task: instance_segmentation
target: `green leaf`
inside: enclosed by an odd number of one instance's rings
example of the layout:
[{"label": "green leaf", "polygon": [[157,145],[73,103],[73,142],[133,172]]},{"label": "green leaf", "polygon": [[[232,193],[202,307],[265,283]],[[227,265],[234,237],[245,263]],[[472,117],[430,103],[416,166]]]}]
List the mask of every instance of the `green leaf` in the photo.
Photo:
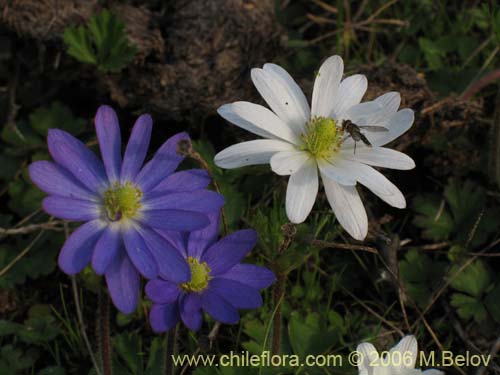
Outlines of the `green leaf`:
[{"label": "green leaf", "polygon": [[485,305],[488,311],[491,316],[496,322],[500,324],[500,283],[498,283],[494,289],[488,293],[485,299]]},{"label": "green leaf", "polygon": [[59,102],[56,101],[51,103],[50,107],[43,107],[39,108],[29,115],[29,119],[30,125],[36,132],[46,138],[49,128],[55,128],[65,130],[74,135],[80,134],[85,125],[85,120],[81,118],[75,118],[69,108]]},{"label": "green leaf", "polygon": [[430,239],[437,240],[443,240],[449,237],[453,230],[453,220],[446,208],[441,209],[441,201],[436,197],[429,195],[424,196],[418,196],[414,198],[413,205],[415,210],[419,215],[416,216],[414,220],[415,225],[423,230],[423,236]]},{"label": "green leaf", "polygon": [[123,333],[113,338],[113,340],[115,349],[119,355],[125,362],[127,366],[133,374],[142,374],[142,359],[140,355],[141,351],[141,347],[140,338],[136,334],[130,333]]},{"label": "green leaf", "polygon": [[432,294],[441,280],[445,272],[446,263],[431,260],[427,255],[420,252],[416,249],[411,249],[406,254],[404,260],[399,262],[400,275],[409,294],[421,308],[425,307],[429,301]]},{"label": "green leaf", "polygon": [[125,24],[114,14],[108,10],[104,9],[99,15],[95,15],[91,17],[87,26],[71,27],[66,28],[63,38],[68,48],[68,53],[81,62],[96,65],[98,66],[99,70],[106,72],[118,72],[128,65],[134,58],[137,51],[135,47],[129,44],[125,30]]},{"label": "green leaf", "polygon": [[487,316],[487,312],[484,305],[479,301],[475,298],[461,293],[454,293],[451,298],[451,305],[456,308],[457,308],[457,312],[460,317],[466,320],[473,318],[477,322],[482,322]]},{"label": "green leaf", "polygon": [[450,271],[449,275],[454,277],[451,281],[450,285],[454,289],[474,297],[479,298],[483,295],[490,286],[492,282],[492,277],[488,268],[482,260],[477,260],[473,262],[463,270],[459,272],[460,266],[456,265]]},{"label": "green leaf", "polygon": [[318,313],[311,313],[306,316],[305,321],[298,312],[293,312],[290,317],[288,328],[290,342],[295,354],[299,355],[302,358],[311,354],[321,354],[327,352],[327,350],[337,342],[338,338],[338,334],[334,331],[326,328]]}]

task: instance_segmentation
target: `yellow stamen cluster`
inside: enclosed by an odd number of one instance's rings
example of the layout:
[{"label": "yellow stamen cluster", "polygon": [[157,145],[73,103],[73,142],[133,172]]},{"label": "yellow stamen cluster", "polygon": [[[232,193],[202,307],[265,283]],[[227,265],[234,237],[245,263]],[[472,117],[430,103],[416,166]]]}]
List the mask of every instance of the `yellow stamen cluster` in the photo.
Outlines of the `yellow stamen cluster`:
[{"label": "yellow stamen cluster", "polygon": [[201,262],[197,259],[193,257],[188,257],[187,259],[191,272],[191,281],[181,284],[182,289],[187,292],[200,292],[206,289],[211,278],[210,274],[211,270],[206,262]]},{"label": "yellow stamen cluster", "polygon": [[331,157],[339,148],[342,140],[343,131],[338,127],[334,119],[322,117],[315,117],[306,124],[306,133],[302,134],[301,137],[304,143],[303,150],[307,151],[313,155],[314,157],[318,159]]},{"label": "yellow stamen cluster", "polygon": [[138,211],[141,207],[141,198],[143,194],[135,185],[130,182],[127,182],[122,185],[116,182],[113,187],[104,193],[104,205],[108,219],[112,221],[118,221],[124,219],[136,217]]}]

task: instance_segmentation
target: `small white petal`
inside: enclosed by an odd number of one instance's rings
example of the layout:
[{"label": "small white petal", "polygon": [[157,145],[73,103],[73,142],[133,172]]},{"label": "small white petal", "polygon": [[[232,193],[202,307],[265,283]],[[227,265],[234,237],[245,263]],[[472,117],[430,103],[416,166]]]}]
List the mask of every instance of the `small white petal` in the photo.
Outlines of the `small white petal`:
[{"label": "small white petal", "polygon": [[357,346],[356,351],[360,353],[361,357],[358,360],[358,369],[360,375],[368,375],[373,373],[373,366],[369,365],[377,362],[379,358],[379,354],[374,346],[370,343],[362,343]]},{"label": "small white petal", "polygon": [[338,221],[347,232],[354,238],[358,240],[363,240],[366,236],[368,228],[368,221],[366,212],[355,186],[345,186],[341,185],[322,174],[323,183],[325,188],[326,195],[329,202]]},{"label": "small white petal", "polygon": [[318,116],[327,117],[331,114],[335,100],[339,90],[340,83],[343,73],[343,62],[341,57],[336,55],[328,58],[321,66],[315,79],[312,98],[311,112],[311,116],[314,117]]},{"label": "small white petal", "polygon": [[289,175],[293,174],[305,164],[311,158],[310,154],[304,151],[282,151],[284,152],[279,152],[272,156],[270,162],[271,168],[276,174],[281,175]]},{"label": "small white petal", "polygon": [[[416,361],[418,352],[418,346],[416,338],[412,335],[409,335],[402,338],[398,344],[390,350],[389,354],[389,358],[394,362],[393,367],[396,371],[400,369],[408,368],[413,369],[415,366]],[[398,351],[400,354],[397,360],[393,353]],[[400,366],[396,366],[396,364],[400,364]]]},{"label": "small white petal", "polygon": [[288,125],[287,125],[270,110],[263,106],[248,102],[235,102],[233,103],[224,105],[218,108],[218,113],[226,120],[248,131],[265,138],[274,139],[278,138],[296,144],[300,141],[297,136]]},{"label": "small white petal", "polygon": [[393,169],[404,170],[414,169],[416,163],[407,155],[398,151],[381,147],[366,147],[363,145],[358,144],[355,153],[353,147],[351,147],[344,149],[340,152],[340,157],[347,160],[357,161],[366,164],[373,166]]},{"label": "small white petal", "polygon": [[339,91],[336,98],[330,117],[338,120],[343,118],[343,114],[351,107],[357,104],[359,104],[367,89],[368,82],[366,76],[359,74],[357,74],[346,78],[340,83]]},{"label": "small white petal", "polygon": [[306,219],[313,207],[318,191],[319,182],[318,180],[317,167],[313,160],[309,160],[296,172],[290,176],[287,188],[286,197],[286,210],[289,220],[293,223],[301,223]]},{"label": "small white petal", "polygon": [[283,77],[278,75],[274,72],[269,70],[255,68],[251,70],[251,77],[254,84],[260,94],[270,107],[280,119],[290,126],[297,135],[299,135],[304,132],[306,123],[309,119],[298,99],[294,90],[292,90],[289,84],[285,84]]},{"label": "small white petal", "polygon": [[356,178],[350,172],[349,168],[343,168],[342,159],[334,159],[330,160],[317,160],[318,166],[322,174],[331,179],[337,182],[342,185],[352,186],[356,185]]},{"label": "small white petal", "polygon": [[358,181],[387,203],[398,208],[406,208],[406,201],[403,195],[397,187],[382,174],[370,166],[357,162],[345,160],[343,162],[345,167],[350,169],[351,173],[355,176],[356,180]]},{"label": "small white petal", "polygon": [[370,142],[373,146],[382,146],[392,141],[400,136],[410,129],[413,123],[414,119],[414,114],[413,110],[409,109],[402,109],[391,116],[384,126],[389,130],[386,132],[381,132],[371,133],[367,135]]},{"label": "small white petal", "polygon": [[268,164],[272,156],[276,153],[282,151],[290,151],[295,149],[294,146],[286,142],[278,140],[254,140],[252,141],[244,142],[233,145],[221,151],[213,158],[216,165],[222,168],[231,169],[249,165]]}]

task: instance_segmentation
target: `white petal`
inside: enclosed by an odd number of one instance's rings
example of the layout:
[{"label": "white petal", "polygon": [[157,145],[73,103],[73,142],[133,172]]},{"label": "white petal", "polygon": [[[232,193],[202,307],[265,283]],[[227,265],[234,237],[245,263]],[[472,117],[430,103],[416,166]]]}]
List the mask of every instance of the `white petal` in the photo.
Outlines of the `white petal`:
[{"label": "white petal", "polygon": [[355,176],[356,180],[358,181],[387,203],[398,208],[406,208],[406,201],[403,195],[397,187],[382,174],[370,166],[357,162],[345,160],[343,162],[345,167],[350,169],[351,173]]},{"label": "white petal", "polygon": [[279,152],[272,156],[270,163],[272,170],[279,175],[289,175],[293,174],[305,164],[311,158],[310,154],[304,151],[300,151],[287,151]]},{"label": "white petal", "polygon": [[333,109],[334,102],[335,102],[343,72],[343,62],[341,57],[336,55],[328,58],[321,66],[315,79],[312,98],[312,103],[311,116],[314,117],[318,116],[329,117]]},{"label": "white petal", "polygon": [[422,375],[444,375],[445,373],[436,369],[429,369],[422,372]]},{"label": "white petal", "polygon": [[390,113],[387,108],[380,103],[375,101],[370,101],[354,105],[347,110],[344,117],[350,120],[357,125],[362,126],[383,126],[390,115]]},{"label": "white petal", "polygon": [[264,71],[267,71],[274,74],[276,78],[281,82],[283,86],[290,95],[297,110],[299,110],[304,118],[307,120],[310,118],[310,109],[309,104],[306,97],[301,89],[295,81],[287,71],[280,66],[272,63],[268,63],[263,66]]},{"label": "white petal", "polygon": [[290,84],[285,84],[283,77],[268,69],[267,70],[255,68],[251,70],[251,77],[254,84],[260,94],[270,107],[280,119],[290,126],[298,136],[304,132],[306,122],[310,119],[304,111],[303,105],[297,97],[295,92],[290,86]]},{"label": "white petal", "polygon": [[376,98],[374,101],[379,103],[383,105],[383,106],[388,108],[386,109],[391,113],[395,113],[398,109],[400,105],[401,101],[401,98],[399,92],[388,92]]},{"label": "white petal", "polygon": [[306,219],[313,207],[318,191],[319,184],[316,164],[313,160],[309,160],[296,172],[290,176],[287,188],[286,197],[286,210],[288,218],[293,223],[301,223]]},{"label": "white petal", "polygon": [[356,161],[373,166],[402,170],[407,170],[415,168],[415,161],[407,155],[398,151],[381,147],[366,147],[363,145],[358,144],[355,153],[352,147],[344,149],[340,152],[340,157],[349,160]]},{"label": "white petal", "polygon": [[392,115],[384,125],[388,130],[387,132],[377,132],[375,133],[367,131],[365,134],[368,138],[370,142],[373,146],[382,146],[392,141],[400,136],[410,129],[413,123],[414,119],[414,114],[413,110],[409,109],[404,109],[399,111]]},{"label": "white petal", "polygon": [[[416,338],[412,335],[409,335],[402,338],[398,344],[390,350],[389,354],[389,358],[394,362],[393,367],[396,371],[400,369],[407,368],[414,369],[416,361],[418,352],[418,347]],[[400,357],[396,357],[392,354],[396,351],[400,353]],[[401,364],[401,366],[396,366],[396,364]]]},{"label": "white petal", "polygon": [[378,362],[379,354],[374,346],[370,343],[362,343],[357,346],[356,351],[360,353],[361,357],[358,364],[359,375],[368,375],[373,373],[373,367],[369,364]]},{"label": "white petal", "polygon": [[221,151],[213,158],[216,165],[222,168],[231,169],[250,165],[267,164],[275,153],[282,151],[289,151],[294,150],[294,146],[286,142],[278,140],[254,140],[252,141],[244,142],[233,145]]},{"label": "white petal", "polygon": [[356,183],[355,175],[354,177],[347,168],[343,168],[342,163],[343,159],[331,160],[318,160],[317,162],[321,173],[327,177],[337,182],[342,185],[354,186]]},{"label": "white petal", "polygon": [[335,119],[339,119],[343,118],[343,113],[347,111],[351,107],[357,104],[359,104],[367,89],[367,80],[365,76],[360,74],[358,74],[345,78],[340,84],[339,91],[336,97],[335,102],[333,106],[333,110],[330,116]]},{"label": "white petal", "polygon": [[272,139],[280,139],[288,141],[292,143],[299,143],[299,139],[291,129],[271,111],[263,106],[248,102],[235,102],[233,103],[224,105],[218,108],[217,112],[226,120],[244,129],[262,137]]},{"label": "white petal", "polygon": [[349,234],[354,238],[358,240],[363,240],[366,236],[368,228],[368,222],[366,212],[355,186],[343,186],[328,178],[322,174],[323,182],[327,198],[335,214],[338,221]]}]

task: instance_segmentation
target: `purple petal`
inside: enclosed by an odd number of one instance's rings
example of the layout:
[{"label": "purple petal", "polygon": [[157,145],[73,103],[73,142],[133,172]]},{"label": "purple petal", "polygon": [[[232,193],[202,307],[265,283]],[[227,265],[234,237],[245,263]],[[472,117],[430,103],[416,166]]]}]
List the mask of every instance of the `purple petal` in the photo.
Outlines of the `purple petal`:
[{"label": "purple petal", "polygon": [[96,196],[88,190],[68,171],[64,168],[50,161],[36,161],[29,166],[29,173],[32,180],[40,189],[48,194],[71,198],[87,200],[93,200]]},{"label": "purple petal", "polygon": [[112,182],[119,181],[121,162],[121,137],[119,124],[117,116],[115,112],[111,107],[102,104],[98,109],[95,119],[95,126],[101,152],[108,178]]},{"label": "purple petal", "polygon": [[266,288],[272,284],[273,284],[276,278],[273,272],[267,268],[251,264],[237,264],[224,273],[218,276],[221,278],[233,280],[249,286],[258,290]]},{"label": "purple petal", "polygon": [[218,237],[220,221],[220,212],[208,214],[209,221],[210,219],[210,224],[203,229],[191,232],[189,236],[187,254],[198,259],[200,258],[205,250],[214,243],[215,243]]},{"label": "purple petal", "polygon": [[126,251],[132,263],[143,276],[148,279],[152,279],[156,278],[158,274],[158,270],[155,259],[149,250],[144,240],[135,228],[129,227],[122,231],[124,244],[125,244]]},{"label": "purple petal", "polygon": [[118,254],[109,265],[105,275],[108,288],[113,303],[118,310],[126,314],[132,313],[136,308],[138,303],[140,283],[139,274],[134,266],[130,261],[125,251],[118,251]]},{"label": "purple petal", "polygon": [[206,213],[217,211],[223,206],[224,202],[223,196],[215,192],[208,190],[196,190],[198,191],[166,194],[164,193],[157,193],[155,197],[147,197],[144,199],[146,208],[144,210],[185,210]]},{"label": "purple petal", "polygon": [[252,309],[261,307],[263,302],[260,294],[258,290],[236,281],[217,277],[210,281],[209,288],[211,291],[217,294],[236,308],[248,309]]},{"label": "purple petal", "polygon": [[156,279],[150,281],[146,284],[145,291],[149,299],[154,303],[165,304],[169,304],[174,302],[178,297],[180,293],[180,289],[176,284],[169,281],[165,281],[160,279]]},{"label": "purple petal", "polygon": [[158,273],[161,278],[178,283],[181,283],[189,281],[191,277],[191,272],[189,266],[184,258],[179,251],[169,242],[153,230],[144,226],[141,230],[141,235],[144,239],[148,248],[156,261],[158,268]]},{"label": "purple petal", "polygon": [[152,120],[151,116],[147,114],[143,114],[137,119],[128,142],[124,156],[124,159],[121,172],[121,179],[122,183],[128,181],[134,181],[144,162],[148,149],[150,141],[152,128]]},{"label": "purple petal", "polygon": [[192,330],[195,331],[199,330],[202,324],[203,318],[201,308],[201,300],[199,295],[194,293],[189,293],[184,295],[179,304],[180,315],[182,320],[187,327]]},{"label": "purple petal", "polygon": [[71,234],[64,244],[58,259],[59,267],[67,274],[72,275],[81,271],[90,262],[96,242],[105,228],[104,223],[98,220],[93,220],[82,225]]},{"label": "purple petal", "polygon": [[174,327],[177,323],[179,319],[179,315],[177,303],[171,304],[154,304],[151,309],[149,317],[152,330],[156,333],[162,333],[167,331]]},{"label": "purple petal", "polygon": [[255,245],[257,241],[257,233],[253,230],[248,229],[235,232],[223,238],[206,250],[201,259],[202,261],[207,262],[212,271],[212,275],[218,275],[228,270],[242,260],[246,255]]},{"label": "purple petal", "polygon": [[43,199],[42,204],[43,209],[49,214],[58,218],[66,220],[79,221],[87,221],[99,218],[100,212],[98,204],[92,201],[75,199],[56,196],[48,196]]},{"label": "purple petal", "polygon": [[234,324],[239,321],[239,317],[237,309],[230,304],[217,294],[207,289],[201,296],[202,307],[211,317],[217,321],[227,324]]},{"label": "purple petal", "polygon": [[136,181],[143,192],[147,192],[153,189],[176,169],[184,157],[177,153],[177,146],[179,141],[184,140],[189,140],[189,136],[184,132],[182,132],[173,136],[166,141],[155,154],[151,160],[144,166],[137,176]]},{"label": "purple petal", "polygon": [[94,192],[99,192],[106,186],[107,180],[106,174],[102,163],[94,153],[86,147],[83,143],[66,132],[58,129],[50,129],[48,133],[48,144],[49,152],[57,163],[64,167],[74,175],[81,183]]},{"label": "purple petal", "polygon": [[174,247],[184,256],[182,257],[188,257],[186,247],[187,246],[186,233],[189,234],[189,232],[182,232],[159,229],[154,231],[158,233]]},{"label": "purple petal", "polygon": [[206,188],[211,183],[211,179],[207,171],[203,169],[190,169],[192,170],[187,170],[176,172],[167,177],[154,188],[151,192],[173,192],[192,191]]},{"label": "purple petal", "polygon": [[154,228],[176,231],[190,231],[200,229],[208,225],[209,221],[206,215],[201,213],[182,210],[151,210],[145,212],[141,221],[146,224]]},{"label": "purple petal", "polygon": [[115,258],[122,247],[122,243],[121,234],[119,230],[115,228],[108,226],[104,231],[101,236],[97,242],[93,253],[92,260],[92,267],[97,275],[101,275],[105,273],[111,261]]}]

